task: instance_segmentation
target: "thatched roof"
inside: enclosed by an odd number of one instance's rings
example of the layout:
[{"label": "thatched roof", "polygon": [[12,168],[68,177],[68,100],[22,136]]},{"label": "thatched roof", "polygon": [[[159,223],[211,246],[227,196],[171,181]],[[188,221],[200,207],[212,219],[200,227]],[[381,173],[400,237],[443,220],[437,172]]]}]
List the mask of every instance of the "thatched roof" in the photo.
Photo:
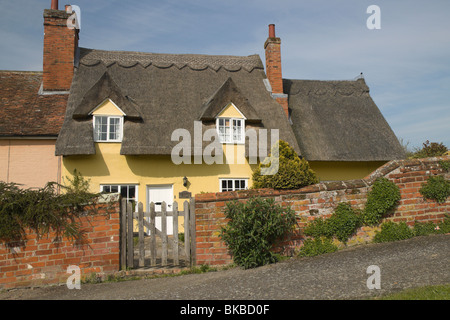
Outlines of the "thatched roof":
[{"label": "thatched roof", "polygon": [[[215,127],[215,116],[230,102],[234,103],[247,119],[246,128],[279,129],[280,139],[287,141],[298,153],[310,161],[385,161],[404,157],[404,153],[395,135],[369,94],[369,89],[363,79],[352,81],[283,80],[285,93],[289,96],[290,124],[283,110],[267,90],[263,80],[267,78],[259,55],[243,56],[224,56],[181,54],[164,54],[94,50],[81,48],[79,63],[74,76],[64,124],[56,144],[56,155],[95,154],[92,126],[92,110],[107,98],[111,98],[125,112],[124,133],[120,154],[129,155],[169,155],[178,141],[171,141],[172,132],[176,129],[187,129],[194,139],[194,121],[202,121],[203,130]],[[210,142],[203,142],[204,147]]]},{"label": "thatched roof", "polygon": [[219,114],[223,110],[224,106],[227,106],[230,102],[239,107],[239,111],[245,116],[247,123],[252,122],[261,122],[261,118],[249,102],[247,98],[241,93],[239,89],[234,82],[230,76],[225,82],[211,97],[202,107],[201,114],[198,120],[205,121],[213,121]]},{"label": "thatched roof", "polygon": [[129,155],[169,155],[178,141],[171,141],[172,131],[181,128],[189,130],[192,140],[194,136],[194,122],[205,116],[203,123],[204,130],[215,125],[207,116],[214,113],[224,98],[231,98],[238,108],[242,107],[242,112],[252,120],[249,125],[256,128],[279,129],[280,137],[301,153],[289,123],[281,107],[270,95],[262,80],[266,78],[261,60],[257,55],[243,57],[182,54],[163,54],[128,52],[102,51],[81,48],[79,65],[76,70],[70,92],[65,121],[56,144],[56,155],[95,154],[92,126],[92,117],[88,115],[101,101],[105,94],[113,94],[124,103],[128,105],[134,116],[125,116],[123,141],[120,154]]},{"label": "thatched roof", "polygon": [[283,80],[285,93],[289,95],[289,106],[291,114],[292,126],[303,155],[308,161],[381,161],[404,158],[404,152],[393,131],[370,96],[368,87],[363,79],[352,81],[285,80]]}]

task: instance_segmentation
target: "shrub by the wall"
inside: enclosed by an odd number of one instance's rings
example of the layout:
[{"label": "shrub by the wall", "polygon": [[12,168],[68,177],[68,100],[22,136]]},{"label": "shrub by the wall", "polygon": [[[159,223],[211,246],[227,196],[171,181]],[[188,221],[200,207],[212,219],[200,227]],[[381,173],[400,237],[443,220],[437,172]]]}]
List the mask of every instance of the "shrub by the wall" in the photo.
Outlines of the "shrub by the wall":
[{"label": "shrub by the wall", "polygon": [[390,210],[394,208],[399,201],[401,197],[399,188],[397,185],[386,178],[382,177],[377,179],[374,183],[370,192],[368,193],[367,200],[362,216],[362,220],[364,224],[369,225],[377,225],[380,221]]},{"label": "shrub by the wall", "polygon": [[419,191],[423,197],[427,199],[436,201],[443,204],[450,195],[450,181],[446,180],[443,176],[432,176],[428,178],[427,183],[423,183],[421,188]]},{"label": "shrub by the wall", "polygon": [[277,261],[277,256],[271,251],[276,241],[284,237],[289,231],[293,230],[296,221],[294,211],[289,208],[284,208],[276,204],[273,199],[251,198],[247,203],[239,202],[228,202],[225,212],[226,216],[229,220],[226,226],[222,227],[220,236],[227,246],[236,264],[246,269],[259,266]]},{"label": "shrub by the wall", "polygon": [[381,230],[376,233],[373,241],[377,243],[395,241],[407,239],[417,236],[423,236],[433,234],[444,234],[450,232],[450,219],[447,214],[444,220],[436,224],[432,222],[422,222],[416,221],[413,227],[408,226],[406,222],[402,222],[396,223],[392,221],[387,221],[381,225]]},{"label": "shrub by the wall", "polygon": [[329,238],[336,237],[340,242],[346,243],[349,237],[355,233],[357,229],[361,224],[361,220],[358,214],[353,209],[349,203],[339,203],[333,214],[326,220],[319,218],[314,220],[305,227],[304,233],[309,236],[316,237],[314,238],[323,237]]},{"label": "shrub by the wall", "polygon": [[395,223],[391,221],[387,221],[381,225],[381,231],[376,233],[373,240],[376,243],[387,242],[401,240],[408,239],[414,236],[414,232],[405,222]]},{"label": "shrub by the wall", "polygon": [[[287,142],[280,140],[272,149],[271,156],[265,159],[253,173],[253,188],[293,189],[297,189],[309,185],[317,183],[318,179],[306,160],[299,157],[295,151]],[[269,171],[269,166],[273,172],[267,172],[264,175],[261,171],[265,169]]]},{"label": "shrub by the wall", "polygon": [[67,188],[66,192],[61,194],[56,191],[58,187],[65,187],[52,183],[48,183],[44,188],[34,189],[22,189],[13,183],[0,182],[0,242],[20,244],[26,238],[26,229],[30,229],[41,235],[54,231],[57,237],[63,236],[77,240],[81,240],[83,235],[79,229],[78,219],[81,214],[85,214],[86,210],[86,204],[98,196],[79,189]]},{"label": "shrub by the wall", "polygon": [[309,256],[315,256],[327,253],[334,252],[338,250],[338,247],[334,244],[330,238],[322,238],[318,238],[310,239],[306,239],[303,244],[303,245],[300,250],[298,255],[302,257]]}]

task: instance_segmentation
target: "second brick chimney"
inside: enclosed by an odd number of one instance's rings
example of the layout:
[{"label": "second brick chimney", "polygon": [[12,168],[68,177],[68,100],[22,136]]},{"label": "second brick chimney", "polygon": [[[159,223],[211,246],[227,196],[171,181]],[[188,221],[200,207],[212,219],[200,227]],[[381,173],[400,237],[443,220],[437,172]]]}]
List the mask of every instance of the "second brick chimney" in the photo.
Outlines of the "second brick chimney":
[{"label": "second brick chimney", "polygon": [[43,92],[49,92],[60,91],[64,92],[69,91],[74,73],[74,62],[78,44],[78,30],[68,28],[67,21],[72,14],[69,12],[58,10],[58,0],[52,0],[51,5],[51,9],[44,9],[44,39],[43,62]]},{"label": "second brick chimney", "polygon": [[266,68],[266,73],[272,89],[272,95],[283,108],[283,109],[288,117],[288,99],[287,95],[283,91],[283,85],[281,63],[281,39],[275,36],[275,25],[270,23],[269,28],[269,36],[266,41],[264,45],[265,50]]}]

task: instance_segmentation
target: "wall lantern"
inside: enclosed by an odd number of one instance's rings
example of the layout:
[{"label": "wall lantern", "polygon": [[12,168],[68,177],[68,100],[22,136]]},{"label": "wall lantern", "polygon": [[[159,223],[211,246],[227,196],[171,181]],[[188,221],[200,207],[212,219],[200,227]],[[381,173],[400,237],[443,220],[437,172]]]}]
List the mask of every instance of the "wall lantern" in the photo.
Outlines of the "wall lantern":
[{"label": "wall lantern", "polygon": [[188,183],[188,178],[185,176],[183,179],[183,186],[186,187]]}]

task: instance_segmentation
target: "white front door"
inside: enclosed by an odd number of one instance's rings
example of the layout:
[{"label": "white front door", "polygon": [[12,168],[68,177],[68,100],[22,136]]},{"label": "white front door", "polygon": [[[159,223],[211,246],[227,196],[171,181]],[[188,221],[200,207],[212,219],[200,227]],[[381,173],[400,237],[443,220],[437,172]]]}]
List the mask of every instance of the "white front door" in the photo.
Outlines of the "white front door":
[{"label": "white front door", "polygon": [[[150,208],[150,204],[152,201],[155,205],[155,212],[161,212],[162,202],[166,203],[166,211],[172,211],[173,207],[173,185],[158,185],[156,186],[148,186],[148,208]],[[173,232],[173,217],[167,217],[167,234],[172,236]],[[158,230],[161,230],[161,217],[156,217],[155,225]]]}]

